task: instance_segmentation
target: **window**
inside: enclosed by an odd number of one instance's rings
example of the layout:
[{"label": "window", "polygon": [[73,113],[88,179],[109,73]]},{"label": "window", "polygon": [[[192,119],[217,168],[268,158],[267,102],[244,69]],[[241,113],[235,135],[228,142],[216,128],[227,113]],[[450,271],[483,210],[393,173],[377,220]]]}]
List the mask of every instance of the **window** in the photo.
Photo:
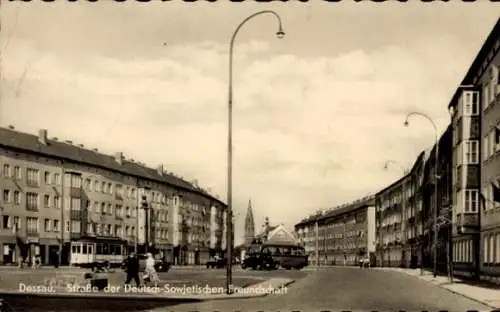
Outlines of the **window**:
[{"label": "window", "polygon": [[39,186],[39,170],[30,168],[28,168],[27,171],[27,184],[30,186]]},{"label": "window", "polygon": [[81,231],[81,221],[72,221],[71,224],[71,232],[74,233],[80,233]]},{"label": "window", "polygon": [[491,154],[496,153],[494,152],[500,151],[500,124],[494,128],[492,132],[493,136],[491,150]]},{"label": "window", "polygon": [[114,214],[113,213],[112,205],[113,204],[109,203],[107,205],[107,213],[110,215]]},{"label": "window", "polygon": [[50,195],[44,195],[44,207],[48,208],[49,206],[50,208]]},{"label": "window", "polygon": [[31,235],[38,234],[38,218],[34,217],[27,217],[26,219],[26,223],[27,231],[28,235]]},{"label": "window", "polygon": [[488,84],[485,84],[483,87],[483,108],[486,109],[489,105],[490,104],[489,97],[489,88]]},{"label": "window", "polygon": [[491,155],[490,156],[489,139],[489,135],[488,135],[483,138],[483,159],[484,161],[488,159]]},{"label": "window", "polygon": [[477,212],[477,210],[479,203],[479,195],[477,190],[465,190],[465,203],[464,212],[467,213],[472,213]]},{"label": "window", "polygon": [[479,103],[478,99],[479,99],[477,92],[469,91],[464,91],[463,96],[463,102],[464,116],[474,116],[478,115],[479,111]]},{"label": "window", "polygon": [[44,231],[47,232],[51,232],[52,230],[52,223],[50,219],[45,219],[44,222]]},{"label": "window", "polygon": [[496,65],[492,65],[490,69],[490,90],[489,99],[489,103],[493,102],[495,100],[496,96],[500,90],[500,88],[498,88],[499,80],[499,69]]},{"label": "window", "polygon": [[80,211],[81,209],[81,199],[79,198],[72,197],[71,200],[71,210],[74,211]]},{"label": "window", "polygon": [[104,193],[106,193],[106,188],[107,184],[105,182],[101,182],[101,187],[100,191]]},{"label": "window", "polygon": [[59,220],[53,220],[53,228],[55,232],[59,232],[60,230],[60,224]]},{"label": "window", "polygon": [[494,245],[494,235],[490,235],[489,238],[489,263],[495,263]]},{"label": "window", "polygon": [[59,196],[54,196],[54,208],[60,209],[61,207],[61,200]]},{"label": "window", "polygon": [[86,179],[84,184],[84,188],[87,190],[91,190],[91,181],[90,179]]},{"label": "window", "polygon": [[470,140],[468,141],[464,141],[465,146],[464,153],[464,164],[478,164],[479,160],[478,158],[479,152],[479,145],[477,140]]},{"label": "window", "polygon": [[500,263],[500,233],[497,233],[496,236],[496,263]]},{"label": "window", "polygon": [[5,203],[9,203],[11,201],[10,196],[11,193],[10,190],[4,190],[3,193],[3,202]]},{"label": "window", "polygon": [[13,174],[15,179],[20,180],[21,178],[21,170],[19,166],[15,166],[14,169],[14,174]]},{"label": "window", "polygon": [[14,204],[19,205],[21,204],[21,201],[20,192],[16,190],[15,192],[14,190]]},{"label": "window", "polygon": [[46,171],[44,173],[44,183],[47,184],[51,184],[52,180],[51,181],[51,176],[50,172]]},{"label": "window", "polygon": [[70,232],[70,228],[71,222],[69,221],[65,221],[65,232]]},{"label": "window", "polygon": [[483,239],[483,263],[487,263],[488,259],[488,243],[487,236],[484,236]]},{"label": "window", "polygon": [[27,210],[31,210],[33,211],[38,210],[38,194],[36,193],[29,192],[27,193],[26,194],[26,208]]},{"label": "window", "polygon": [[118,217],[122,217],[122,205],[116,205],[115,212],[116,216]]},{"label": "window", "polygon": [[81,188],[82,184],[82,180],[80,175],[72,174],[71,177],[71,187],[76,188]]},{"label": "window", "polygon": [[87,223],[87,233],[92,234],[93,232],[93,223],[89,223],[91,222]]},{"label": "window", "polygon": [[102,224],[97,224],[96,229],[96,234],[101,235],[102,233]]},{"label": "window", "polygon": [[6,177],[11,177],[11,169],[9,164],[4,164],[3,169],[3,176]]},{"label": "window", "polygon": [[108,183],[108,192],[109,194],[113,194],[112,185],[111,183]]},{"label": "window", "polygon": [[61,175],[57,173],[54,173],[53,178],[53,184],[60,185],[61,185]]},{"label": "window", "polygon": [[101,213],[104,214],[106,213],[106,203],[102,202],[104,203],[101,203]]}]

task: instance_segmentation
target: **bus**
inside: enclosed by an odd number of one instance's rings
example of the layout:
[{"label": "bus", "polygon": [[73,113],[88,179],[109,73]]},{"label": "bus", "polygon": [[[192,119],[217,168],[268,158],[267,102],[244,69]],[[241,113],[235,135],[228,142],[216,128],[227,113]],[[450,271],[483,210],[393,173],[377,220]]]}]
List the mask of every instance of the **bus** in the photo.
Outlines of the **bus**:
[{"label": "bus", "polygon": [[243,269],[249,268],[256,269],[265,269],[269,270],[281,268],[289,270],[293,268],[300,270],[308,265],[308,256],[305,252],[305,250],[302,246],[292,245],[269,244],[263,243],[265,244],[258,244],[252,245],[246,250],[244,258],[241,265]]},{"label": "bus", "polygon": [[85,237],[71,242],[70,253],[70,265],[85,268],[90,268],[93,270],[116,267],[120,267],[121,264],[125,255],[125,250],[126,242],[119,238],[111,238],[107,237],[103,238],[99,237]]}]

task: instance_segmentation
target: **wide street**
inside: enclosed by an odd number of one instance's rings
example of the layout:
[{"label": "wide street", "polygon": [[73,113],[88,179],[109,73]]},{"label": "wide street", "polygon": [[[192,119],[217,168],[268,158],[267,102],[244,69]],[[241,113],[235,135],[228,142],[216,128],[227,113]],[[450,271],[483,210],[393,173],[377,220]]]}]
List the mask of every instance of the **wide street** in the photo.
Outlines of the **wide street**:
[{"label": "wide street", "polygon": [[370,269],[348,268],[339,267],[307,272],[308,276],[299,280],[288,287],[288,295],[269,295],[261,298],[208,301],[197,303],[181,304],[174,307],[156,309],[155,312],[168,311],[322,311],[328,310],[335,311],[345,310],[408,311],[437,311],[442,310],[462,312],[468,310],[491,311],[491,308],[410,276],[396,272]]},{"label": "wide street", "polygon": [[[8,300],[5,311],[118,311],[153,311],[157,312],[178,311],[318,311],[332,310],[411,311],[437,311],[441,310],[454,311],[466,311],[470,310],[489,311],[493,309],[455,294],[414,277],[399,272],[343,267],[323,268],[317,271],[310,268],[300,271],[234,271],[234,283],[242,286],[273,277],[285,277],[295,279],[296,282],[288,286],[287,293],[282,295],[275,294],[249,299],[232,299],[184,302],[155,302],[127,300],[123,295],[119,300],[83,298],[70,300],[26,298],[22,296]],[[174,269],[170,272],[160,274],[163,282],[179,286],[183,284],[205,286],[205,284],[218,287],[224,285],[225,270],[183,269]],[[50,269],[31,272],[27,269],[22,273],[12,271],[2,270],[0,274],[2,284],[13,277],[19,280],[39,280],[40,276],[53,274]],[[121,283],[121,272],[113,277],[112,283]],[[58,275],[65,275],[60,270]]]}]

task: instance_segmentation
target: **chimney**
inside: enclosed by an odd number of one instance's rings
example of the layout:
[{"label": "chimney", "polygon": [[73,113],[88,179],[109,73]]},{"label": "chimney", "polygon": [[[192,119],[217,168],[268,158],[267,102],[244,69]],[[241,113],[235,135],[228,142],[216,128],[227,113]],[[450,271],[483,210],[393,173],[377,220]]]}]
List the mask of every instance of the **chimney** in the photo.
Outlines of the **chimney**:
[{"label": "chimney", "polygon": [[14,130],[16,128],[12,125],[8,125],[8,127],[10,130]]},{"label": "chimney", "polygon": [[161,164],[157,167],[157,171],[159,175],[163,175],[164,173],[163,164]]},{"label": "chimney", "polygon": [[124,157],[123,153],[121,152],[117,152],[115,155],[115,159],[117,162],[118,163],[121,165],[123,163]]},{"label": "chimney", "polygon": [[38,133],[38,140],[40,144],[47,145],[47,130],[45,129],[40,129]]}]

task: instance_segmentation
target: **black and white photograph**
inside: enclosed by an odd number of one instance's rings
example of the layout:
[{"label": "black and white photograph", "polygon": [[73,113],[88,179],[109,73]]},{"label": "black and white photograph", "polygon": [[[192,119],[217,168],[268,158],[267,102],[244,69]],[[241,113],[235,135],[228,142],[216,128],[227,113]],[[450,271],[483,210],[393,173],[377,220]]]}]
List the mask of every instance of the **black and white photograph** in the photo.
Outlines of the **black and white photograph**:
[{"label": "black and white photograph", "polygon": [[90,312],[301,311],[500,311],[500,3],[492,1],[240,1],[44,1],[0,1],[0,312]]}]

